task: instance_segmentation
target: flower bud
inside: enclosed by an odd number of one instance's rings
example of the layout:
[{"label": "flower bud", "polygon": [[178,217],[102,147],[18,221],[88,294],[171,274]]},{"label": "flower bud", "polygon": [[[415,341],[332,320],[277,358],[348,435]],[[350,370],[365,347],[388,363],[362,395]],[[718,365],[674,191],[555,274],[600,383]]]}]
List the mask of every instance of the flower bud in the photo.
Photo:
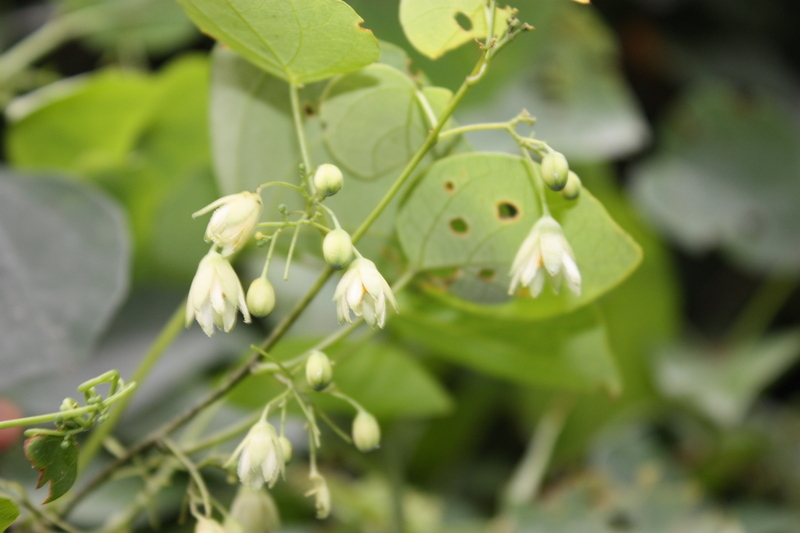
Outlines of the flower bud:
[{"label": "flower bud", "polygon": [[329,232],[325,237],[323,241],[323,256],[327,264],[336,269],[340,269],[346,266],[351,260],[353,256],[353,247],[351,237],[347,231],[340,229],[336,229]]},{"label": "flower bud", "polygon": [[380,441],[380,428],[377,421],[374,416],[367,412],[362,410],[356,416],[353,422],[352,431],[352,435],[355,446],[362,452],[369,452],[379,447]]},{"label": "flower bud", "polygon": [[212,519],[201,516],[197,518],[197,522],[195,528],[195,533],[226,533],[226,530],[219,523]]},{"label": "flower bud", "polygon": [[229,518],[225,523],[226,530],[230,533],[236,531],[235,527],[229,528],[229,524],[236,524],[243,533],[268,533],[280,529],[280,519],[277,507],[273,499],[269,493],[263,490],[256,490],[248,486],[243,485],[239,489],[231,505]]},{"label": "flower bud", "polygon": [[337,166],[325,163],[319,166],[316,171],[313,177],[314,185],[316,189],[322,196],[326,197],[334,195],[342,188],[343,182],[343,176],[341,171]]},{"label": "flower bud", "polygon": [[306,497],[313,495],[315,496],[316,517],[321,520],[329,516],[331,508],[331,496],[325,479],[319,473],[315,472],[309,476],[312,483],[312,489],[305,494]]},{"label": "flower bud", "polygon": [[563,197],[568,200],[573,200],[577,199],[580,194],[582,186],[580,178],[573,171],[569,171],[568,176],[567,182],[565,186],[560,192]]},{"label": "flower bud", "polygon": [[287,464],[291,462],[293,455],[293,448],[290,441],[284,436],[280,436],[279,439],[279,443],[282,449],[284,463]]},{"label": "flower bud", "polygon": [[563,189],[567,182],[568,178],[569,168],[568,163],[564,155],[559,152],[553,151],[544,156],[541,163],[542,175],[544,180],[548,187],[555,191]]},{"label": "flower bud", "polygon": [[271,283],[265,278],[257,278],[251,284],[247,292],[246,299],[247,306],[250,314],[259,317],[265,317],[274,309],[275,303],[275,292]]},{"label": "flower bud", "polygon": [[306,378],[309,386],[318,391],[324,390],[330,383],[332,379],[332,370],[329,358],[323,353],[319,351],[313,351],[307,359],[306,368]]}]

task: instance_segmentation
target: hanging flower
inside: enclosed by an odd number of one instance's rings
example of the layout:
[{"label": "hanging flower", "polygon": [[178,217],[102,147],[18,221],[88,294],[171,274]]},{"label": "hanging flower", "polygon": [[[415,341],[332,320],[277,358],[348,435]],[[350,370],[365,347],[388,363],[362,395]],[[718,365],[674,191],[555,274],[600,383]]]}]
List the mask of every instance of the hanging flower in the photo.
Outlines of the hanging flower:
[{"label": "hanging flower", "polygon": [[544,283],[546,274],[551,277],[551,284],[554,292],[558,293],[564,278],[568,287],[578,297],[581,293],[581,276],[575,261],[574,255],[559,223],[550,216],[543,216],[538,220],[521,246],[514,260],[509,274],[512,276],[509,294],[513,294],[519,285],[528,286],[533,297],[537,296],[541,293]]},{"label": "hanging flower", "polygon": [[314,495],[315,499],[316,515],[318,519],[324,519],[329,516],[331,509],[331,496],[325,478],[316,471],[312,471],[309,477],[314,487],[305,494],[306,497]]},{"label": "hanging flower", "polygon": [[259,194],[248,191],[230,195],[220,198],[192,215],[195,218],[216,209],[212,215],[206,230],[205,238],[206,242],[212,242],[222,248],[221,255],[225,257],[232,255],[246,244],[261,215],[262,201]]},{"label": "hanging flower", "polygon": [[243,441],[239,445],[232,456],[231,460],[239,459],[237,472],[241,482],[258,490],[265,482],[271,488],[283,472],[284,466],[283,449],[273,426],[263,419],[254,424]]},{"label": "hanging flower", "polygon": [[186,326],[190,326],[195,317],[205,333],[210,337],[214,334],[214,326],[225,331],[230,331],[235,324],[237,309],[241,310],[245,322],[249,323],[251,319],[246,303],[244,291],[238,278],[230,263],[217,252],[212,250],[201,260],[190,289],[186,309]]},{"label": "hanging flower", "polygon": [[352,324],[351,311],[358,317],[362,317],[372,327],[384,327],[386,312],[386,301],[390,303],[397,312],[397,304],[391,289],[372,261],[359,257],[352,262],[340,281],[335,291],[333,300],[337,302],[337,315],[340,323],[346,321]]}]

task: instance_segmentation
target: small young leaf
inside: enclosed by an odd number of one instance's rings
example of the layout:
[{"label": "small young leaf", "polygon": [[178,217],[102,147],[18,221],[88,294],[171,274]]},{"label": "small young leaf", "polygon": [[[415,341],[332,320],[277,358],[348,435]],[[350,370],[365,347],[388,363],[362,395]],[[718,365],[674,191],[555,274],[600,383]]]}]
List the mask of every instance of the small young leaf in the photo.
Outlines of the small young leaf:
[{"label": "small young leaf", "polygon": [[61,446],[65,439],[52,435],[37,435],[27,440],[24,447],[26,457],[40,473],[37,488],[43,487],[45,483],[49,482],[50,495],[43,503],[48,503],[61,497],[71,488],[77,477],[77,468],[78,452],[76,443],[71,443],[65,447]]},{"label": "small young leaf", "polygon": [[304,84],[325,79],[341,73],[352,71],[377,61],[380,53],[378,42],[369,30],[360,27],[361,18],[342,0],[198,0],[178,0],[191,19],[204,31],[268,72],[293,84]]},{"label": "small young leaf", "polygon": [[[402,0],[400,4],[400,21],[407,38],[418,51],[432,59],[436,59],[447,51],[454,49],[467,42],[487,37],[486,1],[482,0]],[[496,35],[506,27],[506,22],[511,14],[511,8],[496,9],[494,27]]]},{"label": "small young leaf", "polygon": [[16,504],[11,500],[4,498],[0,498],[0,532],[4,531],[17,519],[20,514],[20,512]]}]

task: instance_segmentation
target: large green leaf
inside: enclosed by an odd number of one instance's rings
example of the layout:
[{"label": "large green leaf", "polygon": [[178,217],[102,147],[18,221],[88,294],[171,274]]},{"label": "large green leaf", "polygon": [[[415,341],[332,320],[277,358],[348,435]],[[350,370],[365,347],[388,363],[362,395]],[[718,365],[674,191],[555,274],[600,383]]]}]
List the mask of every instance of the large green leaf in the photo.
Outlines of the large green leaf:
[{"label": "large green leaf", "polygon": [[4,531],[19,517],[20,513],[19,509],[13,501],[5,498],[0,498],[0,532]]},{"label": "large green leaf", "polygon": [[[538,163],[531,167],[521,158],[503,154],[470,153],[452,156],[438,161],[431,166],[411,193],[398,214],[397,224],[400,241],[412,265],[419,269],[459,269],[445,279],[445,284],[457,295],[481,303],[500,303],[507,300],[509,266],[522,242],[541,213],[540,201],[531,184],[531,171],[540,172]],[[556,194],[546,194],[553,215],[561,224],[574,252],[583,280],[581,296],[576,297],[563,291],[559,296],[546,291],[536,299],[517,300],[504,307],[485,307],[485,312],[507,316],[544,317],[568,311],[594,300],[629,276],[641,259],[640,248],[608,215],[600,204],[585,189],[577,201],[568,202]],[[474,311],[481,311],[479,306],[471,306]]]},{"label": "large green leaf", "polygon": [[[487,3],[483,0],[400,0],[400,21],[407,38],[418,51],[427,56],[434,59],[448,51],[468,42],[486,37],[488,25],[487,14]],[[494,28],[496,35],[505,29],[507,20],[511,13],[511,8],[496,8]]]},{"label": "large green leaf", "polygon": [[613,357],[608,345],[604,328],[596,312],[590,308],[579,310],[570,314],[542,321],[516,320],[505,318],[499,320],[438,305],[428,298],[413,302],[404,302],[403,311],[389,322],[391,328],[411,340],[422,344],[432,355],[442,357],[485,373],[520,383],[574,391],[593,391],[604,389],[615,394],[619,392],[621,386]]},{"label": "large green leaf", "polygon": [[129,249],[127,230],[123,215],[117,205],[107,197],[80,184],[43,177],[34,178],[0,169],[0,301],[4,302],[0,309],[0,387],[35,374],[66,367],[87,356],[125,295],[128,283]]},{"label": "large green leaf", "polygon": [[37,435],[27,440],[25,444],[25,455],[35,468],[40,471],[37,488],[49,483],[50,492],[43,504],[56,500],[65,494],[75,482],[77,475],[78,452],[76,443],[71,442],[64,446],[64,440],[61,436],[47,435]]},{"label": "large green leaf", "polygon": [[[377,64],[338,78],[329,84],[322,98],[320,109],[326,147],[339,164],[360,178],[374,179],[389,172],[401,170],[422,144],[430,128],[430,118],[426,116],[424,105],[436,116],[452,96],[446,89],[429,87],[419,91],[411,79],[402,72],[388,65]],[[445,141],[443,150],[452,143]]]},{"label": "large green leaf", "polygon": [[177,0],[192,20],[204,31],[268,72],[293,84],[303,84],[324,79],[360,68],[376,61],[379,56],[379,45],[371,32],[360,27],[361,19],[347,4],[339,0]]},{"label": "large green leaf", "polygon": [[760,271],[778,271],[797,272],[800,267],[800,169],[800,134],[787,107],[766,94],[741,95],[721,84],[704,83],[692,87],[674,109],[662,132],[663,142],[657,153],[634,170],[633,192],[636,200],[659,226],[686,248],[698,252],[719,246],[743,266]]}]

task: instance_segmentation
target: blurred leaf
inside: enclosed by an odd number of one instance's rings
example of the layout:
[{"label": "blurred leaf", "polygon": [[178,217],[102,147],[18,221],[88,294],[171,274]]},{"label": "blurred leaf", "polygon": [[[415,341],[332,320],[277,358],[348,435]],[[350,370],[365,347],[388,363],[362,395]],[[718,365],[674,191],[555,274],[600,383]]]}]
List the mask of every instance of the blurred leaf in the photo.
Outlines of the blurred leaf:
[{"label": "blurred leaf", "polygon": [[618,394],[621,386],[613,356],[608,346],[604,328],[593,309],[582,309],[567,315],[540,321],[501,319],[472,314],[441,306],[428,299],[420,299],[414,302],[404,302],[404,311],[389,322],[391,329],[403,335],[408,341],[421,344],[430,354],[479,371],[519,383],[576,391],[596,391],[602,388],[612,394]]},{"label": "blurred leaf", "polygon": [[122,54],[140,54],[144,52],[159,54],[169,52],[187,44],[191,40],[197,36],[197,32],[193,24],[175,2],[159,0],[60,0],[67,10],[91,10],[98,23],[82,40],[100,52],[115,48]]},{"label": "blurred leaf", "polygon": [[50,492],[47,498],[43,503],[49,503],[63,496],[74,485],[77,475],[78,452],[76,443],[71,442],[66,446],[61,446],[64,441],[63,437],[51,435],[37,435],[27,440],[25,444],[25,455],[35,468],[41,472],[36,488],[41,488],[45,483],[49,483]]},{"label": "blurred leaf", "polygon": [[[421,418],[444,415],[453,407],[448,394],[430,373],[409,353],[394,345],[370,342],[354,348],[346,346],[341,349],[325,350],[334,362],[333,381],[338,389],[352,396],[366,409],[378,418]],[[233,403],[254,408],[261,406],[283,389],[271,375],[257,375],[250,378],[235,389],[230,398]],[[286,360],[303,353],[315,344],[314,339],[293,339],[279,344],[271,355],[279,360]],[[340,400],[325,394],[311,391],[308,398],[325,410],[352,413],[352,407]],[[306,383],[302,377],[303,388]]]},{"label": "blurred leaf", "polygon": [[150,115],[156,92],[146,76],[115,70],[110,70],[94,74],[62,80],[11,102],[6,112],[10,125],[7,134],[7,150],[10,161],[20,168],[53,170],[81,174],[116,167],[124,162]]},{"label": "blurred leaf", "polygon": [[[373,179],[392,171],[399,172],[411,158],[426,138],[430,125],[419,99],[427,99],[435,88],[427,88],[420,92],[412,81],[403,72],[387,65],[377,64],[333,80],[327,87],[322,97],[320,109],[320,118],[325,127],[324,138],[327,148],[338,163],[360,178]],[[451,92],[438,88],[445,93],[433,95],[438,106],[428,102],[434,114],[438,112],[451,97]],[[442,148],[446,149],[452,142],[444,142]]]},{"label": "blurred leaf", "polygon": [[687,92],[673,111],[662,132],[662,149],[634,170],[633,194],[635,199],[660,227],[687,249],[699,251],[721,246],[741,266],[759,271],[778,271],[797,272],[800,265],[800,220],[800,133],[793,122],[792,113],[766,94],[758,93],[745,97],[720,84],[697,84]]},{"label": "blurred leaf", "polygon": [[[486,3],[482,0],[400,0],[400,21],[408,41],[421,53],[434,60],[449,50],[456,48],[464,44],[487,36],[488,24]],[[494,27],[494,34],[500,34],[506,27],[506,21],[511,15],[511,7],[496,8]]]},{"label": "blurred leaf", "polygon": [[379,54],[379,44],[370,31],[360,27],[361,19],[346,3],[338,0],[229,0],[223,3],[213,0],[177,0],[189,16],[202,30],[228,46],[262,69],[295,85],[300,85],[332,77],[337,74],[352,71],[377,61]]},{"label": "blurred leaf", "polygon": [[0,355],[3,370],[0,376],[0,387],[40,372],[64,367],[88,355],[128,290],[129,246],[125,221],[117,205],[106,197],[80,184],[43,177],[32,178],[0,169],[0,302]]},{"label": "blurred leaf", "polygon": [[712,350],[697,346],[683,346],[664,351],[657,360],[656,373],[657,382],[662,392],[669,397],[687,402],[721,426],[734,426],[742,422],[758,395],[797,361],[800,356],[800,330],[794,330],[789,332],[770,336],[756,343],[733,347],[730,351]]},{"label": "blurred leaf", "polygon": [[[448,157],[433,164],[418,183],[401,208],[397,221],[399,240],[412,265],[420,269],[464,268],[445,282],[456,295],[476,302],[495,303],[507,301],[508,269],[519,247],[541,213],[540,202],[531,184],[530,167],[521,158],[503,154],[471,153]],[[537,299],[516,299],[504,306],[480,306],[442,296],[445,300],[474,312],[511,317],[542,318],[567,312],[594,300],[629,276],[641,259],[640,248],[607,214],[600,204],[585,189],[577,201],[565,201],[557,194],[548,193],[547,199],[554,217],[560,222],[573,250],[583,279],[581,296],[576,297],[566,291],[556,296],[547,290]],[[534,171],[539,172],[539,164],[534,164]]]},{"label": "blurred leaf", "polygon": [[20,513],[19,509],[13,501],[5,498],[0,498],[0,532],[4,531],[19,517]]}]

